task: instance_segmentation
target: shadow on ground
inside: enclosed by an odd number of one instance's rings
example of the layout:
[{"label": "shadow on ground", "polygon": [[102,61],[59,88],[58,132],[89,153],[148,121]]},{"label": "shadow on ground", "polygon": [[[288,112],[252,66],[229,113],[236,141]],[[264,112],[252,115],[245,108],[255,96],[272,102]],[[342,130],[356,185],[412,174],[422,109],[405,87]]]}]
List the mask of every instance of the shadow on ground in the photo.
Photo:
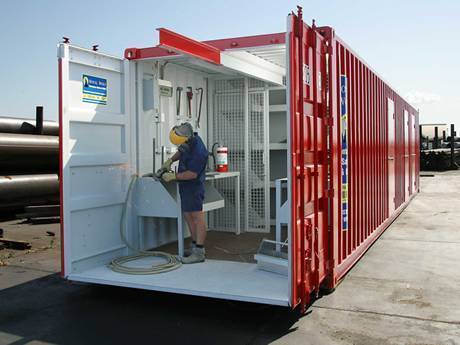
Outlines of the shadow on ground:
[{"label": "shadow on ground", "polygon": [[34,340],[60,344],[80,344],[84,343],[111,344],[139,344],[144,343],[165,344],[266,344],[294,330],[293,325],[298,319],[298,315],[287,308],[268,306],[246,303],[236,303],[220,300],[115,287],[71,283],[62,279],[56,273],[30,282],[0,291],[0,334],[14,336],[15,340],[11,344],[24,344]]}]

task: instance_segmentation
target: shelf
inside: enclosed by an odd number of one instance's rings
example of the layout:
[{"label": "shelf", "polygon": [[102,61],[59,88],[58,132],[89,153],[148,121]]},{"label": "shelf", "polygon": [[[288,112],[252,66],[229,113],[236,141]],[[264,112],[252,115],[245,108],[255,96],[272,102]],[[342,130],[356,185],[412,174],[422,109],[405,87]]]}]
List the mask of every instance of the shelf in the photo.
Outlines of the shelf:
[{"label": "shelf", "polygon": [[287,150],[287,143],[270,143],[270,150]]},{"label": "shelf", "polygon": [[[270,188],[274,189],[275,187],[276,189],[275,181],[273,180],[274,181],[270,181]],[[282,190],[284,188],[287,188],[287,183],[282,183],[281,186]]]},{"label": "shelf", "polygon": [[270,113],[275,112],[286,112],[287,110],[287,105],[285,104],[276,104],[274,105],[270,105],[269,108]]}]

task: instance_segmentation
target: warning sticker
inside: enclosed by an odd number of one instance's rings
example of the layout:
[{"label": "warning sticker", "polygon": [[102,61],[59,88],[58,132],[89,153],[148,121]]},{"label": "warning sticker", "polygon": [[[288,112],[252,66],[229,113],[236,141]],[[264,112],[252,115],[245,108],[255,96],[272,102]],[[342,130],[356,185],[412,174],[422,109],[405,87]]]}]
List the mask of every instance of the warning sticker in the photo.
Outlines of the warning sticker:
[{"label": "warning sticker", "polygon": [[342,231],[348,231],[349,196],[348,191],[348,120],[347,87],[347,75],[340,75],[340,86],[341,104],[340,108],[341,122],[341,152],[341,166],[342,170],[341,174],[342,186],[341,192],[342,224]]},{"label": "warning sticker", "polygon": [[105,105],[107,104],[107,80],[102,78],[87,75],[83,75],[82,78],[82,92],[83,90],[82,99],[83,102]]},{"label": "warning sticker", "polygon": [[312,85],[311,84],[311,75],[310,66],[306,64],[304,64],[303,69],[303,82],[308,86]]}]

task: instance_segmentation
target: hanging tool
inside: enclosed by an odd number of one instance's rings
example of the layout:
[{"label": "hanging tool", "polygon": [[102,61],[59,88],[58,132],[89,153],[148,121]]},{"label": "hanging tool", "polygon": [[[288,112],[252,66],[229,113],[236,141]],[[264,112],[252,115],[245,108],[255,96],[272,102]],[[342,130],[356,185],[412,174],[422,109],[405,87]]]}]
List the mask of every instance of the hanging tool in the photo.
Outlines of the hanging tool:
[{"label": "hanging tool", "polygon": [[177,87],[176,90],[176,104],[177,114],[176,114],[179,118],[180,114],[181,100],[181,95],[183,88],[181,87]]},{"label": "hanging tool", "polygon": [[199,106],[197,115],[196,128],[200,128],[200,121],[202,105],[203,95],[203,88],[196,88],[197,95],[198,93],[200,97],[199,104]]},{"label": "hanging tool", "polygon": [[187,92],[188,108],[188,117],[191,118],[192,116],[192,106],[193,92],[193,88],[189,86],[188,88],[187,86]]}]

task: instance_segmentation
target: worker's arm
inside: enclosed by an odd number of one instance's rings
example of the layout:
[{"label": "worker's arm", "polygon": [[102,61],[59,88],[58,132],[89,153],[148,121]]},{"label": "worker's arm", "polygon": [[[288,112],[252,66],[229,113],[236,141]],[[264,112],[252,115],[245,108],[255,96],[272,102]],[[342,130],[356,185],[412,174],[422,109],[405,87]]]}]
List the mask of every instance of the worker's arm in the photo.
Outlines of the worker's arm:
[{"label": "worker's arm", "polygon": [[178,151],[170,158],[172,162],[178,161],[180,158],[180,151]]},{"label": "worker's arm", "polygon": [[193,180],[197,178],[198,174],[192,171],[188,170],[183,172],[177,173],[176,174],[176,179],[179,180],[185,181],[188,180]]},{"label": "worker's arm", "polygon": [[171,166],[174,162],[179,160],[180,158],[180,151],[177,151],[173,156],[163,163],[162,168],[163,169],[167,171],[171,170]]}]

